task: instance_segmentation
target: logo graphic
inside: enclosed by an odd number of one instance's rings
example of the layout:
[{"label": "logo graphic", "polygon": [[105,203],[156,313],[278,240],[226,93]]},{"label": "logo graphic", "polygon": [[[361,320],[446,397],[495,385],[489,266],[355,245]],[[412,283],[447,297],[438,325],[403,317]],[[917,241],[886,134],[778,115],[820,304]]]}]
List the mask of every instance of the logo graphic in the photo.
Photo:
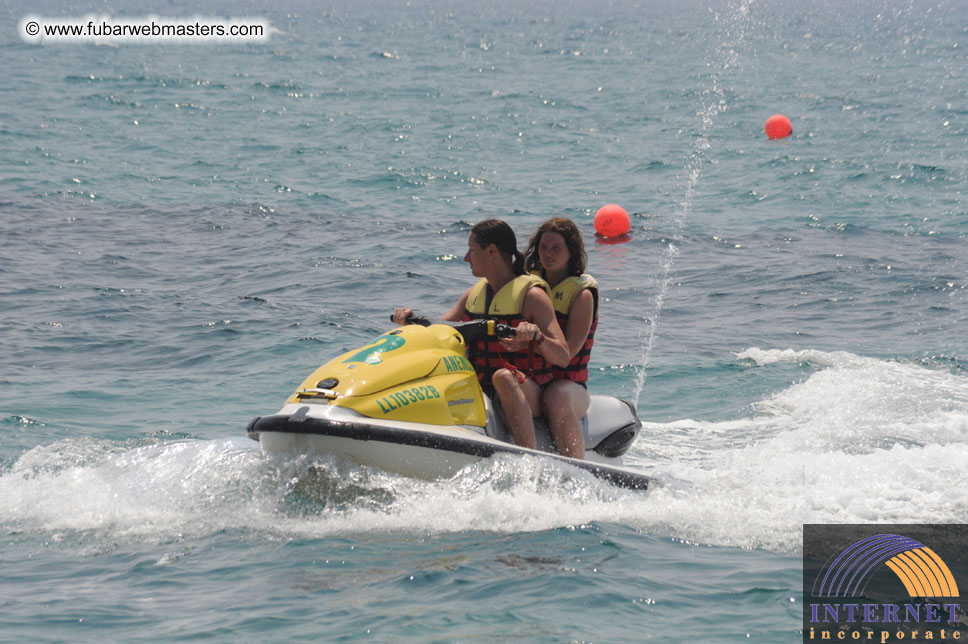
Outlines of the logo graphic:
[{"label": "logo graphic", "polygon": [[968,576],[968,526],[956,524],[847,525],[841,524],[805,524],[803,535],[803,637],[804,643],[830,640],[877,642],[911,642],[968,641],[968,616],[961,607],[959,586]]},{"label": "logo graphic", "polygon": [[406,343],[405,339],[397,335],[392,335],[386,334],[379,337],[376,342],[344,360],[343,364],[357,362],[369,364],[378,364],[382,362],[381,353],[392,351],[401,347]]},{"label": "logo graphic", "polygon": [[895,534],[878,534],[858,541],[847,548],[828,566],[816,593],[817,597],[854,597],[862,595],[870,578],[883,563],[894,572],[912,598],[959,597],[958,587],[948,567],[936,553],[916,540]]}]

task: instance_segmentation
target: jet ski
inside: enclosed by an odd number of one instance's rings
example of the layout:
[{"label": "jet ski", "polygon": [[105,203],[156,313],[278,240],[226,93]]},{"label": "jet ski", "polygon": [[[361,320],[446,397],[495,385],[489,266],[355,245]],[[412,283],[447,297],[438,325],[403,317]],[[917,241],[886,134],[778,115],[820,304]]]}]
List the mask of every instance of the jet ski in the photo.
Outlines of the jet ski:
[{"label": "jet ski", "polygon": [[451,477],[465,466],[498,454],[528,455],[551,459],[588,472],[614,485],[632,489],[648,489],[648,476],[621,466],[621,458],[631,446],[642,426],[631,403],[612,397],[592,394],[589,411],[582,421],[586,453],[585,460],[557,455],[550,432],[543,419],[535,419],[537,450],[515,445],[498,404],[482,391],[475,370],[467,358],[467,348],[486,335],[506,338],[515,334],[514,328],[487,320],[432,324],[424,318],[411,318],[411,324],[393,329],[364,346],[347,352],[327,362],[307,377],[276,414],[254,418],[247,426],[246,435],[260,442],[265,454],[329,455],[406,476],[431,480]]}]

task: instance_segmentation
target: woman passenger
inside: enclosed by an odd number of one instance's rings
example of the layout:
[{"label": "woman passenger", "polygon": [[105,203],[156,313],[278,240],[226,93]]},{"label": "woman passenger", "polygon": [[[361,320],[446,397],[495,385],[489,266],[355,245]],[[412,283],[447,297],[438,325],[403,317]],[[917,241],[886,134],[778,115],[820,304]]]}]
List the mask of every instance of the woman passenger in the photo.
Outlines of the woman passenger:
[{"label": "woman passenger", "polygon": [[571,359],[567,366],[552,368],[553,380],[543,387],[541,399],[542,406],[558,451],[562,455],[584,459],[584,441],[581,420],[587,412],[590,402],[590,396],[587,390],[588,364],[598,321],[598,284],[591,276],[584,273],[587,262],[582,236],[574,222],[565,218],[553,218],[543,223],[530,239],[525,255],[525,270],[539,274],[550,286],[551,298],[559,325],[564,333]]}]

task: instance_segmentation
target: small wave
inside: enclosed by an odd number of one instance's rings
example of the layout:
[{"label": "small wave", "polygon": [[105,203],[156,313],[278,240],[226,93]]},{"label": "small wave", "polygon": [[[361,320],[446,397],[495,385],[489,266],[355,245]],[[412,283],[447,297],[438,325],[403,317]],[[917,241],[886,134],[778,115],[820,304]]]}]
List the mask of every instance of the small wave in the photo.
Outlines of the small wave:
[{"label": "small wave", "polygon": [[383,264],[371,262],[365,259],[354,257],[342,257],[333,256],[314,261],[313,267],[317,268],[322,267],[334,267],[365,268],[380,268],[384,266]]},{"label": "small wave", "polygon": [[157,541],[242,529],[284,539],[362,532],[403,530],[426,534],[470,530],[518,532],[549,529],[598,520],[623,522],[644,493],[619,490],[582,471],[542,459],[494,458],[465,468],[448,481],[426,481],[404,478],[374,469],[324,459],[267,457],[248,439],[162,441],[155,437],[136,444],[88,439],[68,439],[29,450],[0,475],[0,524],[16,530],[88,532],[112,538]]},{"label": "small wave", "polygon": [[105,79],[104,77],[91,75],[86,76],[74,75],[69,75],[64,77],[64,81],[73,84],[88,84],[117,81],[119,79],[111,78]]},{"label": "small wave", "polygon": [[[637,499],[642,499],[648,494],[618,489],[594,478],[591,474],[547,460],[508,456],[481,461],[463,469],[450,479],[441,481],[425,481],[398,477],[361,468],[370,487],[364,493],[367,499],[362,503],[353,502],[347,511],[329,516],[324,523],[313,517],[302,523],[293,523],[288,527],[306,536],[318,536],[331,533],[386,531],[418,531],[424,533],[442,533],[472,530],[515,533],[546,530],[596,521],[627,522]],[[372,503],[382,496],[385,502]]]},{"label": "small wave", "polygon": [[300,90],[304,89],[294,81],[290,80],[284,80],[286,81],[266,82],[257,82],[253,84],[253,87],[261,89],[265,89],[277,91],[288,92],[295,90]]},{"label": "small wave", "polygon": [[246,475],[258,472],[259,454],[251,449],[241,449],[231,442],[176,441],[159,443],[154,440],[142,445],[90,439],[68,439],[31,449],[19,458],[9,470],[0,475],[0,523],[21,529],[97,531],[122,536],[169,538],[182,533],[201,534],[238,523],[242,507],[258,513],[258,500],[252,505],[252,491],[260,480]]},{"label": "small wave", "polygon": [[87,103],[97,104],[106,103],[111,105],[134,108],[139,108],[143,107],[140,101],[124,99],[113,94],[103,95],[105,94],[92,94],[82,99]]},{"label": "small wave", "polygon": [[818,366],[827,367],[838,365],[845,365],[852,362],[859,364],[870,360],[845,352],[827,352],[812,350],[795,350],[791,349],[779,350],[774,349],[764,350],[754,347],[735,354],[739,360],[749,360],[759,366],[784,362],[812,363]]},{"label": "small wave", "polygon": [[12,415],[2,420],[5,425],[22,428],[41,428],[46,427],[46,424],[38,420],[26,416],[18,415]]},{"label": "small wave", "polygon": [[801,430],[815,438],[822,434],[843,450],[854,452],[881,446],[968,443],[968,379],[960,373],[930,368],[918,362],[884,360],[842,352],[778,350],[762,350],[753,348],[737,354],[737,358],[750,360],[761,366],[783,362],[800,362],[819,369],[808,378],[755,404],[756,411]]},{"label": "small wave", "polygon": [[657,172],[676,169],[674,165],[660,160],[654,160],[646,163],[641,163],[632,168],[633,172]]},{"label": "small wave", "polygon": [[276,307],[275,303],[270,300],[258,296],[250,295],[244,295],[242,296],[238,296],[238,300],[246,302],[252,302],[258,304],[269,305],[267,306]]},{"label": "small wave", "polygon": [[750,417],[723,422],[684,420],[670,423],[646,425],[635,449],[635,458],[690,482],[689,486],[667,486],[655,490],[637,520],[695,541],[796,553],[799,549],[802,523],[931,522],[960,522],[968,511],[968,482],[959,474],[968,455],[968,377],[957,371],[933,368],[914,362],[885,360],[848,353],[813,350],[765,350],[753,347],[736,355],[758,367],[797,362],[812,367],[806,378],[755,403]]}]

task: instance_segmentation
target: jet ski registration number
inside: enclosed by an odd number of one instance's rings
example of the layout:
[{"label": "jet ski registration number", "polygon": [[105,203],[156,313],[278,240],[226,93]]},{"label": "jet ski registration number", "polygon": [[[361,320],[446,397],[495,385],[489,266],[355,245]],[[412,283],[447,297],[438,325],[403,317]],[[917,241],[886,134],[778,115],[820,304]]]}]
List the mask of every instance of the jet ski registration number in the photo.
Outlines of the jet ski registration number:
[{"label": "jet ski registration number", "polygon": [[419,386],[393,393],[376,401],[378,405],[385,414],[402,407],[427,400],[440,398],[439,392],[432,386]]}]

